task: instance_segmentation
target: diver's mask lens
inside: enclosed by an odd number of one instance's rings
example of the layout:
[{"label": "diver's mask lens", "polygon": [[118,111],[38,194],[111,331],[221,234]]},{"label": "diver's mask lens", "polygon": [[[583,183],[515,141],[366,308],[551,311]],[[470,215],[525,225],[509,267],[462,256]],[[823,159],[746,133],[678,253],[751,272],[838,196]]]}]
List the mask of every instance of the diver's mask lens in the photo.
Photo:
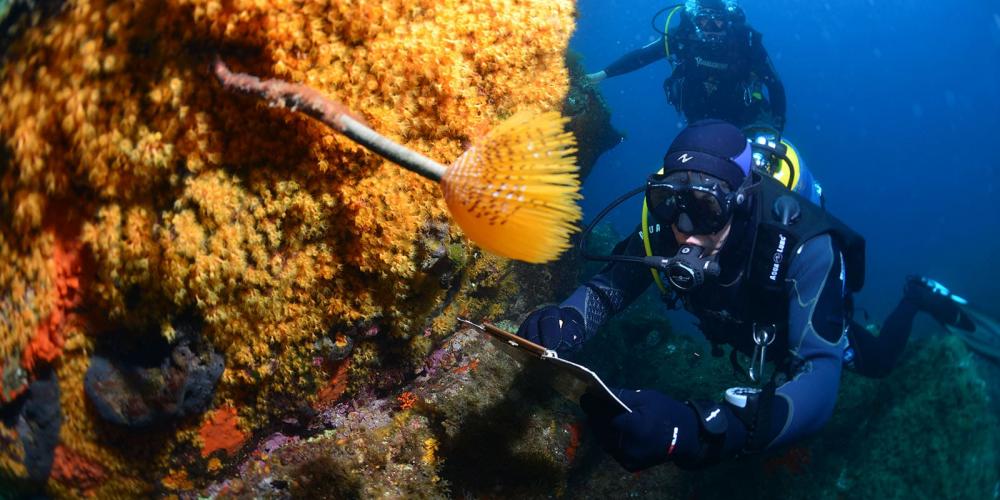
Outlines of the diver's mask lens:
[{"label": "diver's mask lens", "polygon": [[707,11],[696,16],[694,20],[698,37],[704,42],[713,43],[721,43],[725,37],[730,24],[724,13],[712,11]]},{"label": "diver's mask lens", "polygon": [[722,19],[713,15],[700,15],[695,20],[701,30],[706,33],[713,34],[719,34],[723,32],[726,22]]},{"label": "diver's mask lens", "polygon": [[650,176],[647,182],[646,193],[646,202],[649,209],[660,222],[677,226],[678,231],[691,235],[702,235],[713,234],[723,229],[729,221],[732,214],[732,205],[731,196],[723,191],[716,182],[707,185],[682,183],[677,177],[657,175]]}]

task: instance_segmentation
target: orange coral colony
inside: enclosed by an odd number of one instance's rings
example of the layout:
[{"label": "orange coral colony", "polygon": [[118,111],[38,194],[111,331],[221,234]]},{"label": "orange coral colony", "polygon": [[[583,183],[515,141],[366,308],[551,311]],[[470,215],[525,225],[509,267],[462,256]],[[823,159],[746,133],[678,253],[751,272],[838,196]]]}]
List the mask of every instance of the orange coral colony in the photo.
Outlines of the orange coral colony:
[{"label": "orange coral colony", "polygon": [[[568,85],[563,56],[574,24],[572,0],[319,0],[262,2],[253,0],[67,0],[65,8],[26,28],[6,47],[0,69],[0,298],[0,404],[16,397],[49,366],[58,380],[62,421],[54,468],[46,487],[55,496],[127,497],[152,490],[182,469],[198,485],[211,473],[203,457],[218,449],[231,453],[254,432],[289,410],[286,401],[310,401],[332,377],[341,395],[347,363],[332,376],[329,363],[315,363],[317,339],[378,321],[380,335],[408,347],[421,334],[445,294],[435,280],[421,279],[415,258],[418,233],[430,224],[445,224],[444,244],[462,244],[462,236],[449,221],[437,185],[387,163],[312,120],[223,91],[210,72],[211,53],[220,52],[235,70],[307,84],[342,101],[376,130],[443,163],[456,158],[473,137],[521,109],[558,110]],[[170,319],[183,310],[193,310],[205,321],[200,335],[225,357],[225,370],[206,415],[179,420],[136,435],[118,433],[99,417],[83,394],[89,355],[106,332],[160,331],[170,341]],[[0,446],[0,468],[8,475],[24,475],[23,449]],[[350,377],[378,365],[379,350],[365,348],[350,361]],[[68,210],[71,227],[52,232],[47,221]],[[437,321],[435,335],[450,327]]]},{"label": "orange coral colony", "polygon": [[235,409],[229,405],[209,413],[198,432],[203,444],[201,455],[207,457],[217,450],[224,450],[228,456],[234,454],[246,440],[246,435],[238,428],[238,418]]}]

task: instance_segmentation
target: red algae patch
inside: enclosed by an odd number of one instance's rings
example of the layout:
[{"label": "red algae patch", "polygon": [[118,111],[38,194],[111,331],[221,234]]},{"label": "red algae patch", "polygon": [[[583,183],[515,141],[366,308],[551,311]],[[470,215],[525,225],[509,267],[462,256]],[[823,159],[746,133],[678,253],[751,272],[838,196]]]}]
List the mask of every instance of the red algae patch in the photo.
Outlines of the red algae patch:
[{"label": "red algae patch", "polygon": [[349,358],[338,363],[334,369],[334,373],[326,386],[321,389],[318,393],[314,407],[319,408],[336,402],[345,392],[348,386],[348,371],[350,364]]},{"label": "red algae patch", "polygon": [[64,242],[57,238],[53,258],[56,268],[56,280],[53,295],[53,308],[47,319],[39,325],[22,358],[22,366],[30,372],[38,362],[50,363],[61,354],[64,341],[62,330],[70,319],[72,309],[79,305],[81,299],[80,280],[80,250],[81,246],[79,242]]},{"label": "red algae patch", "polygon": [[106,471],[97,463],[75,452],[63,445],[58,445],[55,449],[54,461],[52,466],[51,477],[56,480],[68,485],[72,485],[85,491],[89,491],[103,483],[107,476]]},{"label": "red algae patch", "polygon": [[199,435],[203,443],[202,457],[206,457],[218,450],[225,450],[228,456],[234,454],[246,440],[246,435],[238,428],[238,418],[235,408],[227,406],[211,412],[199,430]]}]

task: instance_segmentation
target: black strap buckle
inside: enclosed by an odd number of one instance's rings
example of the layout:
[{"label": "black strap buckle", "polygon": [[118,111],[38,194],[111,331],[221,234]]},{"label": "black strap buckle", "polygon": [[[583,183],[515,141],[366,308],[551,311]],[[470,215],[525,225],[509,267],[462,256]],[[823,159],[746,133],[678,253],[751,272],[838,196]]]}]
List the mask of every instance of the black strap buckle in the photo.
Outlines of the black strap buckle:
[{"label": "black strap buckle", "polygon": [[728,417],[721,404],[717,402],[704,400],[690,400],[685,403],[693,409],[698,417],[700,429],[699,442],[701,446],[696,458],[688,463],[676,463],[681,467],[687,469],[696,469],[716,463],[720,461],[728,428]]}]

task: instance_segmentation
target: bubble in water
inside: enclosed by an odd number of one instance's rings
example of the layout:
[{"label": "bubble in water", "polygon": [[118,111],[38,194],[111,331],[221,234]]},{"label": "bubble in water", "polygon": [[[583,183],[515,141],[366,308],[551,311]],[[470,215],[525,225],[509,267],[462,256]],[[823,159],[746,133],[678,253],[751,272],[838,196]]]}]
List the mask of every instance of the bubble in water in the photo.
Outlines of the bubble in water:
[{"label": "bubble in water", "polygon": [[949,108],[954,108],[957,102],[956,94],[951,90],[947,90],[945,93],[945,99],[946,103]]}]

